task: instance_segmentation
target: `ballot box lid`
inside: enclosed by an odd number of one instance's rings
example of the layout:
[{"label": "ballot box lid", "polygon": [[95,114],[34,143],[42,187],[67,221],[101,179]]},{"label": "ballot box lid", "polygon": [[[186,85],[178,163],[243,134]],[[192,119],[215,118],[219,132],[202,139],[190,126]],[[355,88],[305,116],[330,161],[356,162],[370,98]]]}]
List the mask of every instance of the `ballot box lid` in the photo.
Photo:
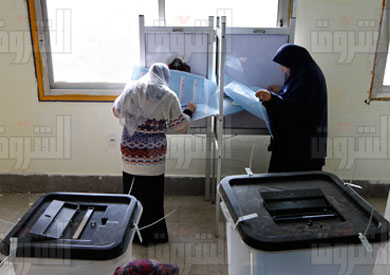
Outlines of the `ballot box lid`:
[{"label": "ballot box lid", "polygon": [[17,242],[16,257],[22,257],[97,260],[106,260],[115,258],[121,255],[126,251],[130,241],[135,232],[142,210],[142,206],[136,198],[127,195],[111,194],[69,193],[49,193],[40,197],[13,228],[0,245],[1,253],[9,256],[11,238],[16,238]]},{"label": "ballot box lid", "polygon": [[[267,251],[277,251],[310,248],[314,246],[340,245],[360,243],[359,233],[365,234],[369,242],[379,242],[388,240],[389,236],[388,221],[350,187],[346,186],[342,180],[332,174],[324,172],[295,172],[293,173],[280,173],[230,176],[223,179],[218,188],[219,193],[229,212],[244,243],[256,249]],[[243,220],[237,223],[238,219]]]}]

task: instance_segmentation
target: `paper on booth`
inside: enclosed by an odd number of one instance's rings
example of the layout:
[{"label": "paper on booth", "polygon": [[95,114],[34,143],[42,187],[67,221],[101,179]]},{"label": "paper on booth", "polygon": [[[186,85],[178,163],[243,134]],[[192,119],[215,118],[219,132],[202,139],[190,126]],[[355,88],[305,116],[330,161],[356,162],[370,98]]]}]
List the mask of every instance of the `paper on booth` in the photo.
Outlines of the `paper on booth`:
[{"label": "paper on booth", "polygon": [[227,95],[234,101],[238,103],[243,108],[257,117],[265,121],[267,127],[271,135],[272,135],[269,118],[266,110],[263,105],[255,95],[256,91],[237,81],[233,80],[226,86],[224,90]]},{"label": "paper on booth", "polygon": [[[169,85],[179,98],[181,105],[185,105],[190,101],[196,104],[197,108],[193,114],[192,121],[196,121],[209,116],[218,114],[219,110],[219,95],[216,83],[201,76],[185,72],[175,70],[171,70],[170,81]],[[135,67],[133,71],[132,80],[137,80],[149,70],[143,67]]]}]

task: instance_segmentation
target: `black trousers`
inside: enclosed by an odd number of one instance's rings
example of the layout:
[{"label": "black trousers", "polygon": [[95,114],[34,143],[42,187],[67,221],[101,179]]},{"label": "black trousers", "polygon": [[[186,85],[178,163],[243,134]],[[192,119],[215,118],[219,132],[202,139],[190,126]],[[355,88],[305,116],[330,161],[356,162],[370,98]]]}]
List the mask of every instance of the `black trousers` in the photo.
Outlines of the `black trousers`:
[{"label": "black trousers", "polygon": [[[143,210],[140,221],[138,225],[141,228],[154,222],[164,217],[164,174],[157,176],[136,176],[123,172],[123,191],[126,195],[129,191],[133,178],[135,178],[131,193],[130,194],[139,200],[143,206]],[[169,241],[165,219],[150,227],[142,230],[141,231],[141,235],[143,240],[142,244],[144,245],[162,243]],[[136,234],[133,242],[139,243],[138,235]]]}]

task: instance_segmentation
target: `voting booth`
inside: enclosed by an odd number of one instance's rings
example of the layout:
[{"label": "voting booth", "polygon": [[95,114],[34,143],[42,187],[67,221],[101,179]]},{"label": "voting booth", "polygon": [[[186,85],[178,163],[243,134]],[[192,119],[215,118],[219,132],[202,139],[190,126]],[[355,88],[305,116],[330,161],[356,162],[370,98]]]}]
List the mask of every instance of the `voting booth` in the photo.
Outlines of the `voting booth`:
[{"label": "voting booth", "polygon": [[[140,27],[140,42],[141,66],[147,67],[156,62],[166,63],[171,56],[180,56],[187,60],[192,74],[201,76],[215,82],[217,90],[211,94],[213,106],[207,104],[199,109],[205,118],[192,122],[190,133],[201,133],[206,134],[206,154],[205,199],[216,203],[216,228],[218,228],[219,214],[219,197],[216,193],[216,186],[222,178],[222,168],[223,134],[237,135],[242,134],[251,134],[272,135],[265,109],[255,96],[256,89],[266,88],[270,85],[283,85],[286,76],[272,60],[273,55],[283,44],[294,41],[295,19],[291,18],[287,27],[273,28],[234,28],[227,26],[226,16],[216,17],[216,24],[213,17],[209,17],[208,26],[196,27],[146,27],[143,15],[139,17]],[[175,92],[180,96],[180,89],[184,81],[180,80],[172,85],[178,85]],[[193,92],[189,98],[196,98]],[[205,106],[209,107],[205,113]]]},{"label": "voting booth", "polygon": [[[265,110],[254,110],[249,106],[241,106],[239,101],[249,95],[251,104],[262,106],[254,95],[256,89],[266,88],[270,85],[282,85],[285,79],[285,75],[277,64],[272,61],[273,55],[281,45],[293,41],[295,23],[294,18],[290,20],[290,25],[282,28],[234,28],[226,26],[226,17],[215,17],[209,17],[207,26],[181,27],[153,26],[145,26],[145,18],[141,14],[139,18],[140,36],[140,67],[147,68],[155,62],[161,62],[165,63],[173,57],[182,57],[191,68],[191,75],[181,72],[181,76],[172,69],[173,76],[171,88],[176,92],[183,105],[190,99],[197,104],[198,108],[192,123],[190,133],[199,133],[206,134],[207,141],[206,156],[206,168],[205,199],[214,202],[216,198],[215,188],[220,179],[217,172],[222,150],[222,140],[218,140],[218,135],[229,134],[237,135],[246,134],[252,134],[271,135],[270,127],[267,122]],[[216,93],[210,90],[199,89],[198,82],[186,83],[184,78],[188,76],[192,78],[202,77],[215,84]],[[183,86],[189,87],[194,92],[190,92],[189,98],[183,100],[182,93]],[[210,98],[209,102],[195,100],[202,91],[204,98]],[[139,77],[139,72],[137,68],[133,78]],[[240,97],[240,91],[247,91],[244,97]],[[219,120],[223,121],[222,126],[218,126]]]}]

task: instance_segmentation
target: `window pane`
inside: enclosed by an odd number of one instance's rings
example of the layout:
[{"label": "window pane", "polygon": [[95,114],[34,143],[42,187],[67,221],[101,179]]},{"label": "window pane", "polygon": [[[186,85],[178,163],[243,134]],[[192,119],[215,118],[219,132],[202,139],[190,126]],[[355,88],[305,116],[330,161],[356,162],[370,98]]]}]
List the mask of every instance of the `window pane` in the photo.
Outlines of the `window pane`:
[{"label": "window pane", "polygon": [[128,82],[133,66],[139,63],[139,15],[144,14],[147,25],[152,25],[154,20],[158,19],[158,0],[131,1],[127,0],[47,0],[47,5],[50,30],[50,41],[51,41],[54,82]]},{"label": "window pane", "polygon": [[385,73],[384,78],[383,85],[386,86],[390,86],[390,67],[389,69],[390,65],[390,55],[388,55],[387,58]]},{"label": "window pane", "polygon": [[227,16],[227,23],[228,27],[276,27],[277,23],[278,0],[239,0],[200,0],[194,1],[172,0],[165,0],[166,13],[165,11],[166,23],[169,26],[204,26],[207,22],[209,16]]}]

